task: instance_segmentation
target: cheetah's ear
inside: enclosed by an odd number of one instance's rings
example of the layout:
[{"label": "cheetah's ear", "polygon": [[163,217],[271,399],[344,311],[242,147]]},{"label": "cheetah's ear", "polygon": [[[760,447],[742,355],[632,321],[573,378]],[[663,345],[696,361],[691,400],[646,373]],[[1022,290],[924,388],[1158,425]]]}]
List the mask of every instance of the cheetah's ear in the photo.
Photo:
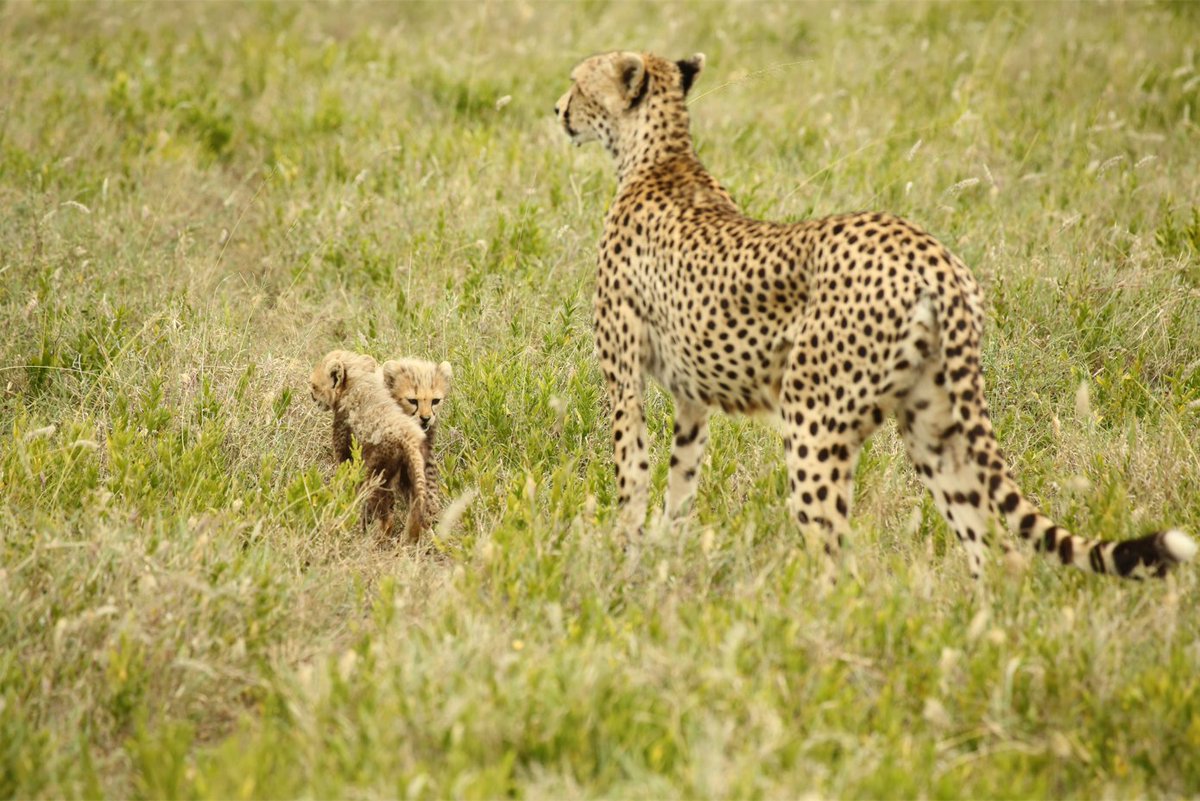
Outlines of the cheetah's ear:
[{"label": "cheetah's ear", "polygon": [[625,100],[630,108],[638,105],[645,94],[648,84],[648,79],[643,58],[640,54],[629,52],[617,54],[613,66],[614,74],[621,88]]},{"label": "cheetah's ear", "polygon": [[451,363],[447,361],[443,361],[438,365],[437,370],[438,373],[443,379],[447,388],[449,388],[452,377],[452,368]]},{"label": "cheetah's ear", "polygon": [[686,97],[696,77],[701,71],[705,63],[705,55],[702,53],[697,53],[687,59],[681,60],[675,63],[680,70],[683,93]]},{"label": "cheetah's ear", "polygon": [[329,375],[332,389],[339,389],[345,380],[345,366],[340,359],[332,362],[329,366]]},{"label": "cheetah's ear", "polygon": [[389,392],[393,391],[398,378],[400,374],[404,369],[403,363],[395,360],[389,360],[384,363],[382,367],[382,373],[385,386]]}]

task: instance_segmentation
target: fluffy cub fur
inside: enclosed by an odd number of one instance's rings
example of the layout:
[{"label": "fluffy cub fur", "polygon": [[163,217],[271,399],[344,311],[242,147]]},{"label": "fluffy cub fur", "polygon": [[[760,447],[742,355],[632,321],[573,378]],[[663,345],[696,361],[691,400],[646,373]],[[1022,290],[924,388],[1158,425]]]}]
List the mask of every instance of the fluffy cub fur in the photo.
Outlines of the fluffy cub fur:
[{"label": "fluffy cub fur", "polygon": [[452,368],[449,362],[436,363],[418,359],[407,358],[385,362],[381,368],[384,383],[392,397],[403,411],[419,422],[425,433],[423,454],[425,459],[425,474],[430,510],[436,510],[441,506],[438,496],[439,478],[437,464],[433,452],[440,408],[450,390],[452,377]]},{"label": "fluffy cub fur", "polygon": [[408,541],[415,542],[427,521],[424,447],[425,434],[414,420],[399,409],[388,392],[374,358],[344,350],[335,350],[326,355],[315,368],[310,379],[312,396],[319,405],[334,412],[335,451],[339,449],[339,424],[345,429],[342,437],[348,454],[350,433],[360,441],[368,481],[378,477],[380,482],[367,499],[364,518],[368,524],[378,521],[383,534],[391,533],[396,494],[404,495],[410,500],[405,535]]}]

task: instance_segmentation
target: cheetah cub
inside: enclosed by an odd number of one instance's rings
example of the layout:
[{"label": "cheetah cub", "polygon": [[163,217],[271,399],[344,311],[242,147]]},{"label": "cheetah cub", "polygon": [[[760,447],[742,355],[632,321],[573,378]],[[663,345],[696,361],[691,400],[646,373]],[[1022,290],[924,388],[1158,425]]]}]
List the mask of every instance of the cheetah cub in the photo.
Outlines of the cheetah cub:
[{"label": "cheetah cub", "polygon": [[992,523],[997,517],[1044,553],[1065,565],[1127,577],[1158,576],[1195,555],[1197,545],[1182,531],[1169,530],[1119,542],[1078,536],[1056,525],[1022,493],[998,446],[984,395],[980,342],[984,318],[981,292],[970,270],[940,242],[913,223],[886,213],[857,213],[785,224],[748,218],[698,159],[691,140],[686,95],[704,66],[702,54],[676,62],[647,53],[615,52],[590,57],[573,68],[570,87],[555,105],[564,133],[577,145],[597,141],[609,152],[617,172],[616,196],[608,207],[600,243],[593,317],[596,349],[612,408],[612,438],[622,530],[635,532],[645,521],[650,469],[642,394],[646,376],[659,382],[675,400],[675,427],[666,502],[668,515],[680,513],[694,495],[711,410],[773,417],[783,428],[791,511],[800,528],[820,533],[827,554],[836,555],[848,527],[855,468],[863,443],[889,414],[895,416],[912,464],[966,551],[972,575],[979,576]]},{"label": "cheetah cub", "polygon": [[439,479],[437,463],[433,453],[439,413],[451,387],[452,365],[445,361],[438,363],[412,358],[386,361],[380,368],[384,383],[394,400],[404,412],[418,421],[425,434],[424,451],[426,484],[431,502],[430,517],[435,516],[440,503],[438,495]]},{"label": "cheetah cub", "polygon": [[415,542],[426,525],[425,434],[414,420],[399,409],[386,388],[375,361],[372,357],[342,350],[335,350],[326,355],[315,368],[310,379],[312,398],[321,406],[335,414],[335,450],[338,446],[339,423],[345,428],[344,439],[348,454],[350,433],[360,441],[368,481],[378,477],[380,482],[367,498],[363,521],[369,525],[378,521],[382,533],[387,536],[392,532],[393,514],[396,495],[406,496],[410,504],[404,534],[408,542]]}]

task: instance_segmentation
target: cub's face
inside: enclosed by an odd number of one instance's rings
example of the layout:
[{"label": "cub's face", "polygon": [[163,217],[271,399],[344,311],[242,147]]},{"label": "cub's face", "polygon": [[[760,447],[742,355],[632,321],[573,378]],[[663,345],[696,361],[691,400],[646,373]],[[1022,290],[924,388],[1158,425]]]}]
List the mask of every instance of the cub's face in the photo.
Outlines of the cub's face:
[{"label": "cub's face", "polygon": [[324,410],[333,410],[346,389],[349,378],[361,372],[374,372],[377,364],[371,357],[344,350],[335,350],[327,354],[315,367],[310,377],[310,392],[313,399]]},{"label": "cub's face", "polygon": [[428,430],[436,424],[439,408],[450,391],[452,375],[452,368],[449,362],[436,363],[413,359],[386,361],[383,368],[384,383],[393,398],[405,413],[417,419],[423,430]]}]

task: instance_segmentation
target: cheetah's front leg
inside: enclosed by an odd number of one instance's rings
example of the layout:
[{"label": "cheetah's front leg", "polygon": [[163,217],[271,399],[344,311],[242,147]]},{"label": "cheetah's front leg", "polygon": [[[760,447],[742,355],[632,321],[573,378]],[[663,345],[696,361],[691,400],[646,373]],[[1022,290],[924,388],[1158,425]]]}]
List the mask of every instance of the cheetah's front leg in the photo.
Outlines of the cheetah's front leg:
[{"label": "cheetah's front leg", "polygon": [[707,422],[709,410],[704,404],[676,398],[673,449],[670,462],[670,470],[666,503],[666,516],[673,519],[683,513],[694,498],[698,481],[698,474],[708,437]]},{"label": "cheetah's front leg", "polygon": [[630,536],[639,532],[645,521],[648,500],[649,468],[641,381],[634,383],[623,383],[609,387],[613,406],[612,432],[614,452],[614,467],[618,493],[618,522],[624,536]]},{"label": "cheetah's front leg", "polygon": [[594,309],[596,349],[612,408],[612,430],[614,466],[618,497],[618,521],[621,537],[628,537],[640,533],[645,522],[648,499],[649,467],[643,401],[644,378],[643,373],[644,325],[633,308],[612,294],[610,282],[602,271],[597,287]]}]

